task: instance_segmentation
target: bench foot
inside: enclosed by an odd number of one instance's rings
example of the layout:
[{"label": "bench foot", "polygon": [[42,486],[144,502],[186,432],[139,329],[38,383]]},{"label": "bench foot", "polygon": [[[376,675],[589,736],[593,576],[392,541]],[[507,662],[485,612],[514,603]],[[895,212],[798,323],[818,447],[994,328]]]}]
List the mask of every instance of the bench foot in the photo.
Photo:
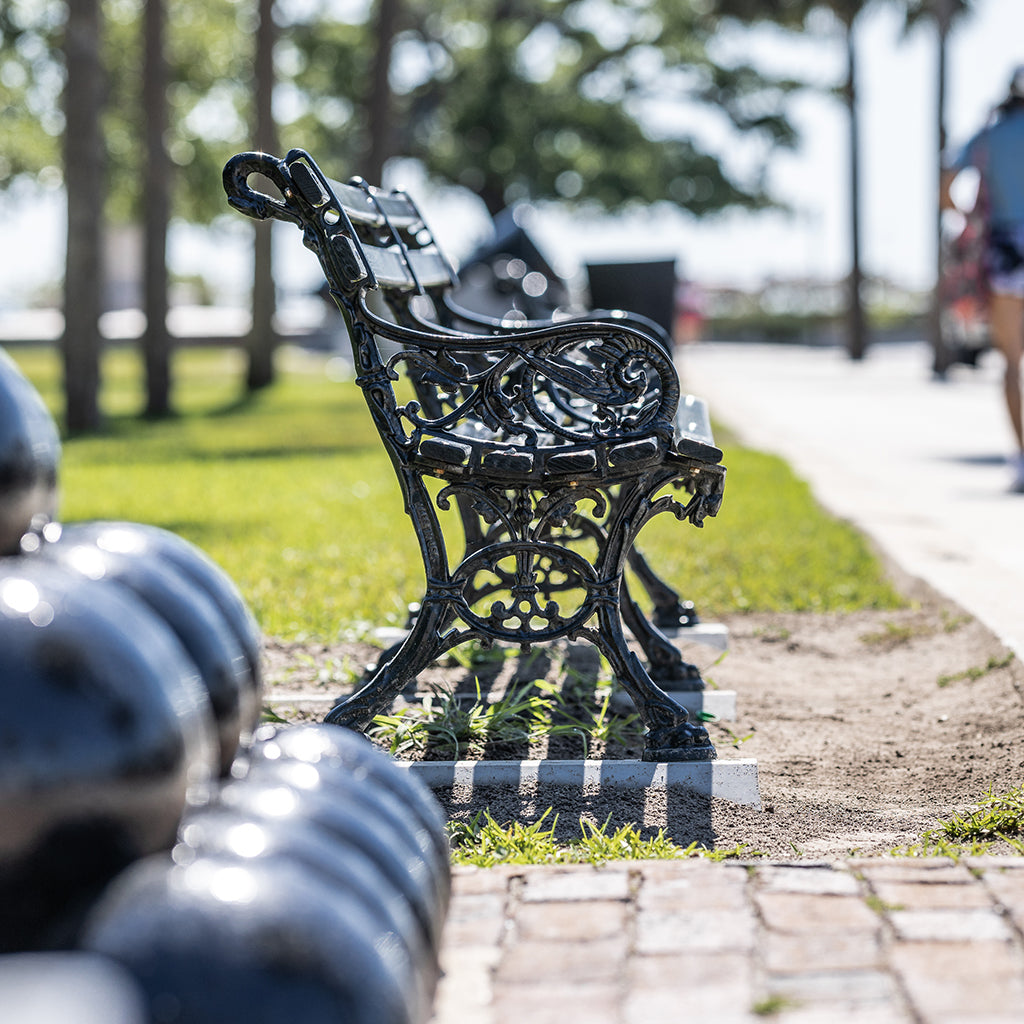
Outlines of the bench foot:
[{"label": "bench foot", "polygon": [[689,627],[700,624],[700,619],[693,602],[689,601],[677,601],[673,604],[656,605],[653,610],[652,620],[654,625],[660,629],[666,628],[671,629]]},{"label": "bench foot", "polygon": [[[716,759],[717,754],[704,724],[690,720],[688,711],[666,694],[651,677],[635,654],[627,649],[618,610],[605,606],[598,610],[602,627],[592,639],[604,654],[619,684],[627,691],[646,730],[642,761],[707,761]],[[627,596],[623,586],[622,595]]]},{"label": "bench foot", "polygon": [[385,652],[361,688],[335,705],[324,718],[325,724],[337,725],[361,732],[369,726],[376,715],[387,712],[400,691],[449,647],[440,639],[441,627],[445,621],[446,611],[435,603],[424,607],[416,617],[411,631],[405,639]]},{"label": "bench foot", "polygon": [[709,761],[717,759],[717,752],[704,725],[687,721],[677,721],[669,725],[650,728],[645,737],[645,746],[641,759],[648,762],[681,762]]},{"label": "bench foot", "polygon": [[715,760],[718,754],[705,733],[703,742],[699,737],[682,736],[666,738],[669,745],[663,746],[652,746],[650,737],[640,760],[647,762],[703,762]]},{"label": "bench foot", "polygon": [[629,565],[654,603],[652,623],[659,628],[675,628],[696,625],[700,620],[693,602],[683,601],[678,593],[668,584],[656,574],[640,551],[633,547],[628,557]]}]

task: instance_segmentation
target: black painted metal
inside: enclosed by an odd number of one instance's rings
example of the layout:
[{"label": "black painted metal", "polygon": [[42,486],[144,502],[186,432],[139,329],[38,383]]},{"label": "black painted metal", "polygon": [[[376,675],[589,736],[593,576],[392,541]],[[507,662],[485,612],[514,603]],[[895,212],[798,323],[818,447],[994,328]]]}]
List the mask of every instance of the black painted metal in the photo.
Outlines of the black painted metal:
[{"label": "black painted metal", "polygon": [[218,761],[211,709],[195,668],[165,622],[115,584],[88,579],[36,558],[0,558],[0,675],[5,701],[0,779],[0,908],[0,951],[53,947],[66,939],[83,908],[112,877],[133,859],[170,846],[186,803],[207,795]]},{"label": "black painted metal", "polygon": [[434,858],[446,865],[448,860],[447,819],[430,791],[411,774],[395,770],[391,762],[361,736],[343,730],[325,729],[315,724],[281,728],[270,725],[261,726],[257,731],[249,754],[250,772],[257,773],[261,762],[313,765],[318,775],[339,780],[339,786],[352,777],[366,780],[375,789],[386,788],[401,800],[405,813],[434,847]]},{"label": "black painted metal", "polygon": [[50,522],[43,530],[26,535],[21,544],[36,556],[90,580],[102,580],[118,585],[169,625],[194,663],[207,690],[217,726],[221,774],[229,773],[241,741],[249,739],[260,715],[259,689],[240,641],[207,591],[178,567],[141,540],[139,532],[113,523],[96,522],[66,526]]},{"label": "black painted metal", "polygon": [[[513,228],[514,241],[495,223],[499,239],[491,250],[483,248],[477,258],[489,251],[504,253],[510,246],[518,258],[496,257],[493,272],[497,292],[514,283],[503,264],[519,263],[535,277],[539,274],[549,281],[541,298],[533,299],[523,291],[524,280],[517,279],[514,288],[516,307],[497,318],[467,307],[455,286],[456,278],[412,200],[403,193],[387,195],[354,178],[370,206],[377,211],[391,237],[398,241],[407,266],[416,278],[417,294],[410,294],[407,280],[377,279],[379,293],[398,323],[431,331],[446,329],[481,334],[513,334],[567,323],[570,315],[551,307],[548,299],[565,291],[550,280],[555,275],[520,227]],[[651,569],[636,545],[627,555],[628,563],[653,602],[653,625],[659,629],[692,626],[699,621],[692,602],[686,601]],[[652,633],[649,622],[640,635],[655,678],[684,690],[699,690],[705,687],[696,666],[684,662],[678,650],[659,633]],[[663,325],[627,303],[624,308],[590,310],[574,319],[624,324],[650,336],[669,354],[673,353],[673,341]],[[411,374],[417,397],[428,410],[435,408],[435,397],[417,376]],[[476,538],[476,514],[462,502],[460,506],[466,538]],[[371,245],[380,237],[378,225],[373,225],[369,231],[361,230],[361,237]],[[469,356],[463,357],[473,371],[481,369]],[[424,304],[434,313],[434,319],[425,319]],[[557,390],[548,396],[550,401],[558,403]],[[669,264],[658,264],[663,276]],[[545,319],[536,319],[539,310],[544,310]],[[352,224],[360,232],[358,220]],[[479,264],[472,272],[485,268]]]},{"label": "black painted metal", "polygon": [[[719,510],[724,480],[720,451],[706,438],[679,430],[680,387],[670,354],[656,339],[624,319],[582,320],[480,334],[439,327],[411,315],[398,324],[371,310],[367,294],[380,288],[423,298],[455,279],[407,196],[372,190],[358,181],[343,186],[324,177],[307,153],[295,149],[283,160],[263,153],[238,154],[225,167],[224,182],[231,206],[256,219],[273,217],[302,227],[305,244],[316,253],[349,329],[357,380],[398,477],[423,558],[427,586],[409,636],[360,689],[329,712],[326,721],[359,729],[389,705],[404,685],[444,652],[469,639],[530,645],[562,638],[590,640],[604,654],[647,729],[645,760],[708,760],[716,754],[705,730],[651,678],[670,665],[669,643],[639,612],[622,580],[638,532],[657,514],[668,512],[697,526]],[[462,557],[450,558],[440,517],[461,512],[467,535]],[[653,674],[627,646],[623,617],[645,646]],[[247,181],[257,171],[277,186],[279,198],[254,191]],[[404,375],[415,384],[417,400],[400,399],[394,384]]]},{"label": "black painted metal", "polygon": [[167,857],[144,859],[122,874],[94,908],[82,940],[83,948],[114,959],[134,977],[146,998],[151,1020],[212,1024],[236,1021],[265,1024],[293,1021],[309,1024],[421,1024],[426,1018],[410,980],[408,959],[399,943],[380,942],[384,922],[369,911],[363,900],[293,858],[207,854],[180,865]]},{"label": "black painted metal", "polygon": [[6,353],[0,348],[0,555],[17,553],[20,536],[28,530],[34,519],[49,519],[56,515],[58,500],[58,477],[61,449],[57,427],[38,393]]},{"label": "black painted metal", "polygon": [[208,804],[186,811],[172,856],[151,858],[130,868],[115,880],[87,915],[79,946],[106,955],[125,968],[141,989],[152,1019],[208,1024],[242,1020],[256,1024],[294,1020],[309,1024],[344,1021],[356,1024],[423,1024],[429,1017],[439,974],[439,943],[450,883],[443,817],[433,797],[364,738],[346,730],[316,725],[260,729],[249,752]]},{"label": "black painted metal", "polygon": [[149,524],[115,520],[97,520],[70,525],[55,524],[42,528],[37,538],[31,534],[23,540],[22,547],[26,552],[46,547],[47,538],[71,538],[75,544],[92,544],[101,550],[125,554],[135,560],[165,566],[179,574],[211,600],[239,644],[247,666],[246,680],[252,691],[244,697],[245,709],[242,720],[246,729],[258,715],[262,685],[262,637],[260,628],[233,579],[199,547],[171,531]]}]

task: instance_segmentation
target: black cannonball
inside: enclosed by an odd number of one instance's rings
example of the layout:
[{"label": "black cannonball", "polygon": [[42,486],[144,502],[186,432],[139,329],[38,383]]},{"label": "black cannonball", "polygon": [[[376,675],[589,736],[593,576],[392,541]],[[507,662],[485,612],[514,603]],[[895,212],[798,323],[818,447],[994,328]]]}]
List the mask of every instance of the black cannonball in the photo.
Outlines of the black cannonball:
[{"label": "black cannonball", "polygon": [[289,761],[312,764],[322,773],[335,768],[341,771],[341,779],[350,774],[355,779],[371,779],[389,789],[399,797],[408,816],[427,832],[443,861],[447,862],[449,852],[445,816],[432,792],[406,770],[397,766],[392,758],[377,748],[359,733],[337,726],[321,724],[291,726],[263,725],[255,733],[250,759],[253,766],[260,761],[284,762]]},{"label": "black cannonball", "polygon": [[212,713],[196,669],[167,625],[114,585],[95,582],[35,559],[0,558],[0,761],[0,952],[52,947],[97,890],[134,859],[174,844],[178,823],[190,800],[207,799],[218,762]]},{"label": "black cannonball", "polygon": [[94,521],[62,526],[62,533],[72,533],[77,543],[90,539],[104,550],[168,562],[208,594],[228,623],[242,648],[258,693],[262,682],[261,650],[262,640],[259,627],[236,585],[229,575],[198,547],[175,533],[153,525],[118,521]]},{"label": "black cannonball", "polygon": [[0,555],[17,554],[19,541],[35,519],[56,517],[58,503],[58,474],[61,452],[58,428],[38,393],[5,351],[0,348]]},{"label": "black cannonball", "polygon": [[171,627],[196,665],[207,689],[218,728],[221,774],[228,773],[242,738],[248,739],[260,714],[257,688],[251,666],[238,638],[208,592],[169,560],[133,546],[134,531],[123,537],[118,529],[97,530],[94,525],[77,526],[49,523],[35,542],[26,537],[23,548],[37,550],[39,555],[89,579],[111,581],[122,586],[148,606]]},{"label": "black cannonball", "polygon": [[281,858],[250,858],[208,856],[180,866],[168,858],[149,858],[125,872],[104,895],[83,930],[82,947],[112,957],[130,972],[146,994],[152,1019],[163,1024],[281,1024],[288,1021],[315,1024],[417,1024],[425,1019],[393,946],[380,942],[378,930],[356,899],[327,885],[316,875]]},{"label": "black cannonball", "polygon": [[409,809],[408,802],[387,785],[379,776],[375,777],[357,768],[351,769],[326,760],[316,765],[288,758],[271,759],[256,757],[251,759],[245,782],[280,783],[295,789],[300,796],[326,800],[353,810],[392,835],[395,849],[403,851],[409,859],[410,871],[419,884],[429,888],[434,904],[443,908],[447,906],[450,881],[449,852],[441,849],[430,832]]},{"label": "black cannonball", "polygon": [[313,828],[338,849],[351,848],[375,863],[387,886],[398,892],[411,909],[428,944],[437,946],[446,907],[440,901],[437,882],[430,864],[385,821],[367,810],[364,802],[342,798],[334,791],[299,790],[271,779],[248,777],[222,786],[217,795],[217,803],[252,821],[271,823],[280,828]]},{"label": "black cannonball", "polygon": [[[214,801],[185,815],[173,855],[176,863],[187,864],[202,858],[214,857],[247,863],[255,859],[283,859],[356,902],[377,930],[377,941],[403,955],[402,967],[410,986],[416,990],[418,1006],[430,1005],[439,971],[437,952],[428,944],[407,900],[392,886],[374,861],[355,845],[332,841],[332,837],[321,829],[299,819],[276,820],[272,814],[247,814]],[[274,791],[264,791],[269,799],[275,799]]]}]

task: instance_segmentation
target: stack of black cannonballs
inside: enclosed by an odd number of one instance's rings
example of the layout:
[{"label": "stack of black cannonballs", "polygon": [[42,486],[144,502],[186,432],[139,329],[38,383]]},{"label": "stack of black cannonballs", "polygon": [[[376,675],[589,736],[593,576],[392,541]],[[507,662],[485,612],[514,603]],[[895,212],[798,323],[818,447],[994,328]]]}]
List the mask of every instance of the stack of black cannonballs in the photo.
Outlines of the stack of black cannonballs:
[{"label": "stack of black cannonballs", "polygon": [[5,992],[4,1024],[92,1024],[275,1022],[413,1024],[427,1020],[438,975],[437,948],[448,897],[449,873],[443,815],[430,794],[356,733],[330,726],[260,727],[260,631],[231,579],[196,547],[164,529],[127,522],[59,523],[58,513],[59,435],[38,393],[0,349],[0,872],[0,980]]}]

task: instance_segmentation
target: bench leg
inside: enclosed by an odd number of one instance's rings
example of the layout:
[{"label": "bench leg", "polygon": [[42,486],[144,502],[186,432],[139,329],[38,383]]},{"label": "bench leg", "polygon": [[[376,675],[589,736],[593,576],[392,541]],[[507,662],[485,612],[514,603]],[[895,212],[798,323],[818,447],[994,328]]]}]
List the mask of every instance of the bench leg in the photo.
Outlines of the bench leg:
[{"label": "bench leg", "polygon": [[706,761],[715,759],[717,754],[705,727],[690,721],[687,711],[662,691],[654,682],[636,655],[628,649],[618,607],[603,603],[598,610],[600,628],[592,639],[606,657],[617,680],[629,694],[646,729],[643,760],[653,762],[684,761]]},{"label": "bench leg", "polygon": [[451,617],[444,604],[437,602],[424,602],[413,623],[410,633],[400,645],[389,650],[379,663],[376,670],[359,690],[339,702],[324,718],[325,723],[343,726],[359,731],[368,727],[376,715],[387,712],[404,686],[447,650],[449,645],[442,643],[439,639]]},{"label": "bench leg", "polygon": [[672,628],[694,626],[700,621],[693,602],[683,601],[678,593],[656,574],[639,550],[632,548],[629,557],[629,565],[653,601],[653,624],[659,628]]},{"label": "bench leg", "polygon": [[625,625],[631,631],[647,657],[649,676],[659,684],[672,683],[674,689],[688,691],[700,691],[706,688],[698,667],[684,660],[678,648],[650,622],[633,599],[624,579],[620,594],[620,608]]}]

